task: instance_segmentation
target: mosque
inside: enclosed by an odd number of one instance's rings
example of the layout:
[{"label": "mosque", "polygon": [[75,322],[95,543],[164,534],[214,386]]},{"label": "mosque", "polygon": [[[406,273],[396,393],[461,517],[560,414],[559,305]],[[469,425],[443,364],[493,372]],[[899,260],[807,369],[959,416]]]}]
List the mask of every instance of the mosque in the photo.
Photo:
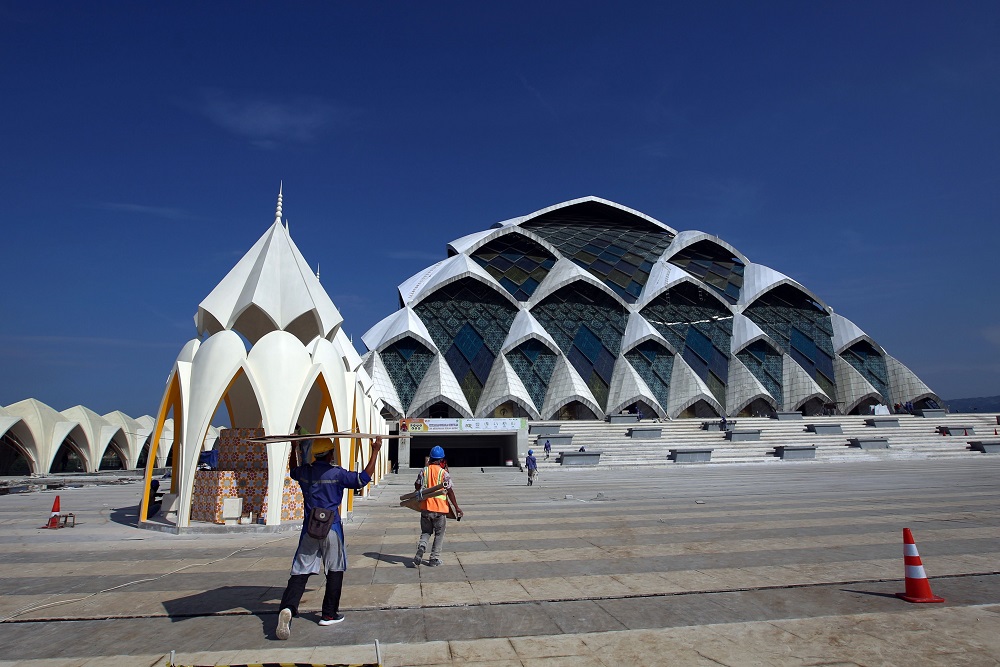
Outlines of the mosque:
[{"label": "mosque", "polygon": [[912,403],[915,409],[937,405],[938,397],[920,379],[854,323],[839,314],[810,289],[778,271],[753,262],[723,239],[700,231],[679,231],[633,209],[592,196],[557,204],[462,237],[447,245],[448,256],[398,286],[400,309],[374,326],[361,338],[369,349],[364,364],[393,418],[523,417],[531,420],[600,419],[625,410],[663,419],[762,416],[777,412],[861,414],[878,404]]}]

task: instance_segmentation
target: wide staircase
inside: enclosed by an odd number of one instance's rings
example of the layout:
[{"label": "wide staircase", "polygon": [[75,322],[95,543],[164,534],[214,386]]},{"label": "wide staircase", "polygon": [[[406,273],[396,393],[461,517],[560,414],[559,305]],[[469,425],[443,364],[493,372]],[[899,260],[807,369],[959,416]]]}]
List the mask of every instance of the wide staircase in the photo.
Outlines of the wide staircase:
[{"label": "wide staircase", "polygon": [[[670,449],[712,449],[711,460],[706,464],[737,463],[778,465],[813,461],[825,462],[985,456],[969,448],[969,441],[1000,439],[995,430],[1000,428],[997,414],[976,414],[958,413],[936,418],[926,418],[907,414],[891,415],[898,418],[899,427],[875,427],[865,424],[871,416],[842,415],[826,417],[805,416],[802,420],[782,421],[770,418],[737,418],[736,430],[760,430],[759,441],[735,442],[727,440],[723,432],[702,430],[703,419],[682,419],[658,422],[646,419],[634,426],[662,428],[660,439],[632,439],[626,434],[632,425],[612,424],[602,421],[543,421],[530,424],[560,425],[560,434],[574,434],[571,447],[553,446],[552,458],[544,460],[543,446],[546,436],[529,435],[529,446],[533,448],[541,471],[572,470],[576,466],[562,466],[556,462],[559,451],[577,451],[584,445],[589,452],[602,451],[599,467],[625,468],[647,466],[664,467],[678,465],[668,458]],[[815,459],[787,461],[775,456],[775,446],[816,445]],[[850,438],[887,438],[888,449],[862,449],[849,444]],[[806,429],[809,424],[840,424],[843,434],[819,435]],[[971,427],[968,435],[942,435],[938,427]]]}]

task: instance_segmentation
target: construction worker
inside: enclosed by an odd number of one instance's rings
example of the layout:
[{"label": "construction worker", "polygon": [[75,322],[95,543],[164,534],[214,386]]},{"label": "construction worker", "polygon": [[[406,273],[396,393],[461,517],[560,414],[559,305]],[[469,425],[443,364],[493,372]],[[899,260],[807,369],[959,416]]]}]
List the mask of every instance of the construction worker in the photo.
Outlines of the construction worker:
[{"label": "construction worker", "polygon": [[420,565],[427,547],[427,543],[432,533],[434,536],[428,566],[442,566],[440,556],[446,530],[446,524],[449,511],[449,499],[453,506],[457,519],[461,519],[464,514],[458,505],[445,458],[445,453],[442,447],[436,446],[431,449],[427,462],[427,466],[420,471],[415,482],[415,490],[419,491],[423,488],[430,488],[442,483],[447,493],[426,498],[420,502],[421,513],[420,520],[421,534],[414,559],[415,565]]},{"label": "construction worker", "polygon": [[[289,475],[301,485],[304,504],[305,518],[287,586],[282,596],[275,634],[279,640],[289,639],[291,618],[298,615],[298,608],[309,577],[314,574],[326,574],[326,586],[322,606],[322,616],[318,624],[325,627],[345,620],[339,612],[344,573],[347,567],[346,552],[339,508],[345,489],[361,489],[371,481],[382,442],[380,437],[372,442],[369,461],[361,473],[348,471],[332,463],[335,445],[330,439],[318,439],[313,441],[311,452],[314,462],[294,468]],[[332,524],[325,538],[317,539],[308,534],[308,524],[314,507],[332,511]]]},{"label": "construction worker", "polygon": [[537,461],[533,454],[533,450],[529,449],[527,453],[526,461],[526,465],[528,473],[528,478],[527,485],[532,485],[537,475]]}]

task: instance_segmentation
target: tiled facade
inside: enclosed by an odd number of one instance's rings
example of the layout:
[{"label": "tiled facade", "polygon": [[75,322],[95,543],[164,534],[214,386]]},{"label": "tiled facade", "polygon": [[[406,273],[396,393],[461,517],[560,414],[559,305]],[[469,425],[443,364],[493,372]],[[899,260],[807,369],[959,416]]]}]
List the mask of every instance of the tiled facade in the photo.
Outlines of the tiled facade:
[{"label": "tiled facade", "polygon": [[[247,442],[249,438],[264,436],[263,429],[249,428],[235,428],[221,431],[215,446],[218,452],[218,470],[196,470],[192,499],[191,520],[223,524],[223,501],[227,498],[243,498],[243,514],[253,512],[255,517],[266,516],[268,477],[267,454],[265,444]],[[303,501],[300,486],[290,478],[286,467],[282,499],[281,520],[301,520],[304,516]]]}]

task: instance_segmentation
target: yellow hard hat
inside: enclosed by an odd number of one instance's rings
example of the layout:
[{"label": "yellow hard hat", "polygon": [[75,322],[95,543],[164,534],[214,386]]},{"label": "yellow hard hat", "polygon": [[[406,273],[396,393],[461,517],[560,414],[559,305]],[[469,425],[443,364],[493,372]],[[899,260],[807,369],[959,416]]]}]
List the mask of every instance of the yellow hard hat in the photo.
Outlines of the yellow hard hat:
[{"label": "yellow hard hat", "polygon": [[321,438],[313,441],[311,452],[314,459],[322,456],[335,448],[335,446],[332,440],[327,438]]}]

